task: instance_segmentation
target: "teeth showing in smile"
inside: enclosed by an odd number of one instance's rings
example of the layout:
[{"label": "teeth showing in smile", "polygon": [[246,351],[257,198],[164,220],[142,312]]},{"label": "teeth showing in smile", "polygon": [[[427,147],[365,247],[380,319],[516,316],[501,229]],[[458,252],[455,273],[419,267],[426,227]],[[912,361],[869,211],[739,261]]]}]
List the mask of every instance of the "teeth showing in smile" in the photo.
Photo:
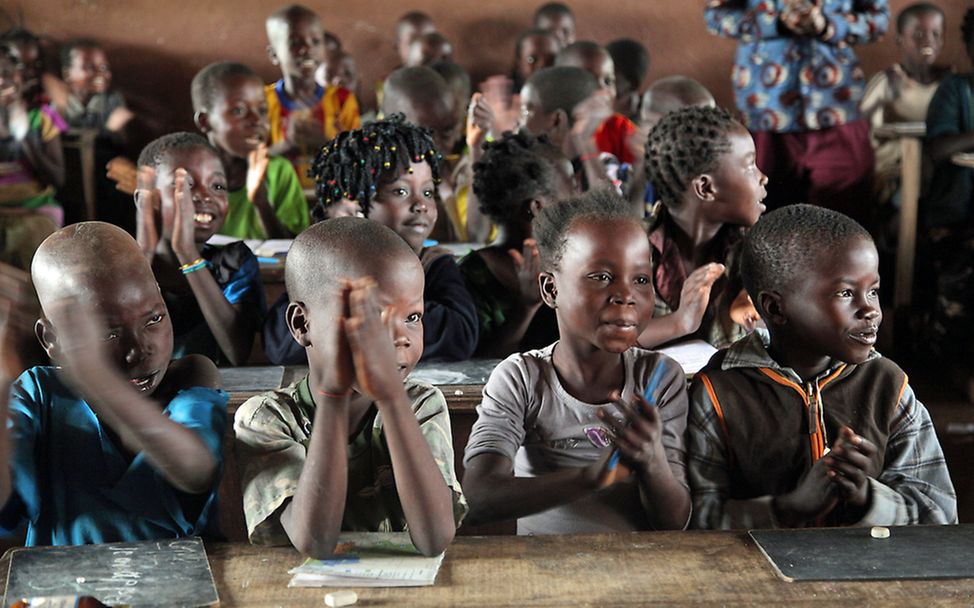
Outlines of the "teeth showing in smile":
[{"label": "teeth showing in smile", "polygon": [[145,391],[149,389],[156,374],[157,373],[153,372],[145,376],[129,379],[130,383],[139,391]]},{"label": "teeth showing in smile", "polygon": [[926,56],[930,56],[934,55],[934,49],[930,47],[925,47],[920,50],[920,51],[922,55]]},{"label": "teeth showing in smile", "polygon": [[194,222],[201,224],[207,224],[211,223],[213,219],[213,215],[208,213],[195,213],[193,217],[194,217]]}]

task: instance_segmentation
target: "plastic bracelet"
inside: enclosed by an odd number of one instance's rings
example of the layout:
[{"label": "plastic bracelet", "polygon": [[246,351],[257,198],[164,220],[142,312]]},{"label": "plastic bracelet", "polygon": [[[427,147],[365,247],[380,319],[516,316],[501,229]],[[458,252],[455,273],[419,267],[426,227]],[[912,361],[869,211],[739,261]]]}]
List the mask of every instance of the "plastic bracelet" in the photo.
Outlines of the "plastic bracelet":
[{"label": "plastic bracelet", "polygon": [[190,268],[198,265],[205,262],[204,258],[198,258],[192,262],[181,265],[179,268],[180,271],[185,271]]},{"label": "plastic bracelet", "polygon": [[206,261],[202,259],[197,263],[187,266],[180,267],[180,270],[183,275],[187,275],[194,272],[207,268],[210,264]]},{"label": "plastic bracelet", "polygon": [[352,390],[350,389],[343,393],[333,393],[323,390],[318,390],[319,394],[325,397],[336,399],[339,399],[347,397],[351,394]]}]

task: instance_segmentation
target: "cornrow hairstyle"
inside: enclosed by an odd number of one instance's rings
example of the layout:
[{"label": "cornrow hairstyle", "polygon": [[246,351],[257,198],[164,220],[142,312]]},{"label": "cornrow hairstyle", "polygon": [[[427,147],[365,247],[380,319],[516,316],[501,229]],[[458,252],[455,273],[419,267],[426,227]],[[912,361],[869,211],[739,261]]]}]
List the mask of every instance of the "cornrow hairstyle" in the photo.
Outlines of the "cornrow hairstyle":
[{"label": "cornrow hairstyle", "polygon": [[506,131],[499,139],[483,144],[483,156],[473,167],[473,190],[480,204],[480,210],[498,224],[503,225],[515,220],[525,204],[539,195],[554,197],[556,172],[553,163],[560,155],[545,135],[535,136],[523,129],[516,133]]},{"label": "cornrow hairstyle", "polygon": [[102,49],[102,47],[96,40],[89,38],[74,38],[63,44],[60,49],[59,58],[62,70],[66,70],[70,67],[72,60],[71,53],[78,49]]},{"label": "cornrow hairstyle", "polygon": [[326,218],[326,208],[344,199],[357,201],[363,215],[368,217],[377,188],[394,180],[410,168],[410,164],[424,161],[429,165],[435,184],[440,182],[440,155],[433,142],[430,130],[406,122],[403,114],[393,114],[382,120],[374,122],[356,130],[344,132],[320,149],[311,166],[309,174],[315,181],[315,190],[318,201],[312,211],[313,220],[320,221]]},{"label": "cornrow hairstyle", "polygon": [[962,37],[965,46],[969,46],[974,38],[974,8],[969,8],[965,13],[963,18],[961,27]]},{"label": "cornrow hairstyle", "polygon": [[174,151],[180,151],[198,148],[204,148],[211,151],[218,158],[217,150],[211,146],[207,140],[198,133],[182,132],[174,132],[160,137],[152,141],[143,148],[138,158],[137,166],[141,167],[145,166],[157,169],[159,165],[163,163],[168,154]]},{"label": "cornrow hairstyle", "polygon": [[564,254],[570,230],[575,223],[581,220],[589,220],[599,222],[610,222],[627,221],[641,227],[640,221],[633,217],[629,210],[627,202],[611,189],[600,189],[587,192],[579,196],[568,199],[557,204],[543,207],[533,221],[533,233],[539,251],[542,271],[551,272],[558,270]]},{"label": "cornrow hairstyle", "polygon": [[850,217],[835,211],[808,204],[797,204],[787,206],[763,215],[744,237],[741,258],[741,274],[745,288],[754,303],[760,308],[758,295],[762,292],[776,291],[783,292],[794,282],[806,276],[810,267],[819,262],[831,252],[836,253],[843,244],[856,239],[872,240],[868,231]]},{"label": "cornrow hairstyle", "polygon": [[940,15],[942,19],[946,20],[944,11],[938,6],[934,4],[926,2],[920,2],[908,6],[901,10],[897,16],[896,23],[896,29],[898,34],[902,34],[908,22],[912,18],[919,18],[921,15],[931,13]]},{"label": "cornrow hairstyle", "polygon": [[666,114],[649,134],[645,154],[646,177],[653,185],[663,203],[672,208],[680,205],[680,199],[692,180],[699,175],[716,170],[721,156],[731,150],[729,135],[734,129],[745,129],[731,114],[722,108],[688,107]]},{"label": "cornrow hairstyle", "polygon": [[194,112],[207,112],[212,110],[225,82],[231,77],[240,76],[259,78],[251,68],[241,63],[223,61],[210,64],[200,70],[194,77],[191,84],[191,98]]}]

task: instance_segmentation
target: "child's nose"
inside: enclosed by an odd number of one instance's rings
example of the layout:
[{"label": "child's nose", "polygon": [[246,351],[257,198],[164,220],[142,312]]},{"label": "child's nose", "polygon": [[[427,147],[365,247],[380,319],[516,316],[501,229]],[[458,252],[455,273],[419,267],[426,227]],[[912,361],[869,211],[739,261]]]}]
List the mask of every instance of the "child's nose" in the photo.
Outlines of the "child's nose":
[{"label": "child's nose", "polygon": [[619,281],[615,290],[613,290],[612,301],[615,304],[626,305],[634,303],[633,292],[631,285],[625,281]]},{"label": "child's nose", "polygon": [[415,213],[427,213],[429,210],[429,206],[432,202],[423,195],[419,194],[413,196],[411,211]]}]

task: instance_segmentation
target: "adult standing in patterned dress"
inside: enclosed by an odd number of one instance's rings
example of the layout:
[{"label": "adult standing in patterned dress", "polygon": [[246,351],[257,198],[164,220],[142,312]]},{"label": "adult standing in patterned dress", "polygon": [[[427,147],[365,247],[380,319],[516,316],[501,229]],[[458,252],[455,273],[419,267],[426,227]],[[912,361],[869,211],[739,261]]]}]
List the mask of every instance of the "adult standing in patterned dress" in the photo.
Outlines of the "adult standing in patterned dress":
[{"label": "adult standing in patterned dress", "polygon": [[867,223],[873,207],[870,201],[873,178],[874,155],[870,145],[868,122],[859,115],[858,107],[866,81],[852,46],[876,41],[886,30],[889,22],[888,0],[710,0],[704,14],[710,33],[739,40],[732,76],[737,103],[755,140],[758,166],[769,178],[767,203],[770,210],[789,203],[806,202],[836,209]]}]

